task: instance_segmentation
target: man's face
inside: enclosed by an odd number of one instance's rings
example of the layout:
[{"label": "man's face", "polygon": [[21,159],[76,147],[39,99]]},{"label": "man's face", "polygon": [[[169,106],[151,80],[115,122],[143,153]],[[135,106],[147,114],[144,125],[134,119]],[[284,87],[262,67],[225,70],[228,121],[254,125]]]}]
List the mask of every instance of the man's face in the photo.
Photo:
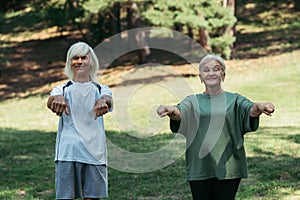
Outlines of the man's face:
[{"label": "man's face", "polygon": [[91,67],[90,64],[90,55],[89,53],[84,56],[74,56],[71,60],[71,68],[74,73],[74,77],[76,77],[78,75],[89,75]]}]

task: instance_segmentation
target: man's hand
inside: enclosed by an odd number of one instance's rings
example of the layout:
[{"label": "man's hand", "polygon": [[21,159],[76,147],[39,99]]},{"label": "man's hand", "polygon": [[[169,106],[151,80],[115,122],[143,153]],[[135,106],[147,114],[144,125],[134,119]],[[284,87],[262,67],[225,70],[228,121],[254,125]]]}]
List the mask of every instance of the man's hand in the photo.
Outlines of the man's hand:
[{"label": "man's hand", "polygon": [[69,115],[69,111],[68,104],[64,96],[62,95],[59,95],[55,96],[51,96],[48,98],[47,107],[53,112],[57,114],[55,115],[61,116],[64,111],[65,111],[66,114]]},{"label": "man's hand", "polygon": [[107,113],[109,112],[109,105],[107,104],[107,100],[103,98],[99,99],[98,99],[95,104],[94,109],[94,114],[95,118],[93,119],[97,119],[97,117],[102,116]]}]

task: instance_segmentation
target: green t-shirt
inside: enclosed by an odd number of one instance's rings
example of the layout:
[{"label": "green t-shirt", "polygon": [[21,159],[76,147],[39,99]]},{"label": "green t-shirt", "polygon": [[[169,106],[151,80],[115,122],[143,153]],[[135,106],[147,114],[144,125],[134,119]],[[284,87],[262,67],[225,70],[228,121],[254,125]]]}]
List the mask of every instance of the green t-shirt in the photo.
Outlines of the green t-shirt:
[{"label": "green t-shirt", "polygon": [[250,117],[250,110],[253,104],[250,100],[236,93],[225,92],[218,95],[199,94],[188,96],[177,106],[181,112],[181,121],[170,120],[170,127],[173,132],[177,132],[183,134],[186,138],[186,164],[187,180],[203,180],[215,177],[219,179],[224,179],[243,178],[247,177],[247,164],[244,146],[244,133],[258,130],[259,122],[259,117],[255,118]]}]

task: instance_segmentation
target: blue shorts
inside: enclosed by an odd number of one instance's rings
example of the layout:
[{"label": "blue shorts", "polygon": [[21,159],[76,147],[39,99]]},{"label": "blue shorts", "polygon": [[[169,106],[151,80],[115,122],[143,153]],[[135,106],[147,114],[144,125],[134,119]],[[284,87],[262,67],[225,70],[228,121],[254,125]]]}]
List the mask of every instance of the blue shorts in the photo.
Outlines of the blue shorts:
[{"label": "blue shorts", "polygon": [[57,161],[55,164],[56,168],[56,176],[55,180],[56,186],[56,199],[64,199],[87,198],[104,198],[108,196],[107,166],[103,165],[94,165],[82,163],[74,162]]}]

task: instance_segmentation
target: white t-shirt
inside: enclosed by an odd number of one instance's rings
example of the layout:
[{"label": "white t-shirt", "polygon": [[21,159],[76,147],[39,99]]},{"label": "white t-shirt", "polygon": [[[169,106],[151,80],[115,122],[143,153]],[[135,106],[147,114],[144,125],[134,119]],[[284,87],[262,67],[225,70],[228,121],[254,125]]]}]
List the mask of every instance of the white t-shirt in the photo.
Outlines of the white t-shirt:
[{"label": "white t-shirt", "polygon": [[113,96],[108,86],[99,84],[101,87],[101,95],[95,83],[91,82],[85,82],[83,83],[71,81],[72,84],[64,88],[67,83],[54,87],[50,94],[51,96],[60,95],[64,95],[68,103],[70,115],[66,115],[64,111],[59,122],[58,131],[56,140],[55,161],[65,161],[78,162],[97,165],[107,165],[107,154],[106,139],[103,121],[103,117],[97,117],[96,121],[94,118],[94,113],[93,109],[96,101],[103,95]]}]

